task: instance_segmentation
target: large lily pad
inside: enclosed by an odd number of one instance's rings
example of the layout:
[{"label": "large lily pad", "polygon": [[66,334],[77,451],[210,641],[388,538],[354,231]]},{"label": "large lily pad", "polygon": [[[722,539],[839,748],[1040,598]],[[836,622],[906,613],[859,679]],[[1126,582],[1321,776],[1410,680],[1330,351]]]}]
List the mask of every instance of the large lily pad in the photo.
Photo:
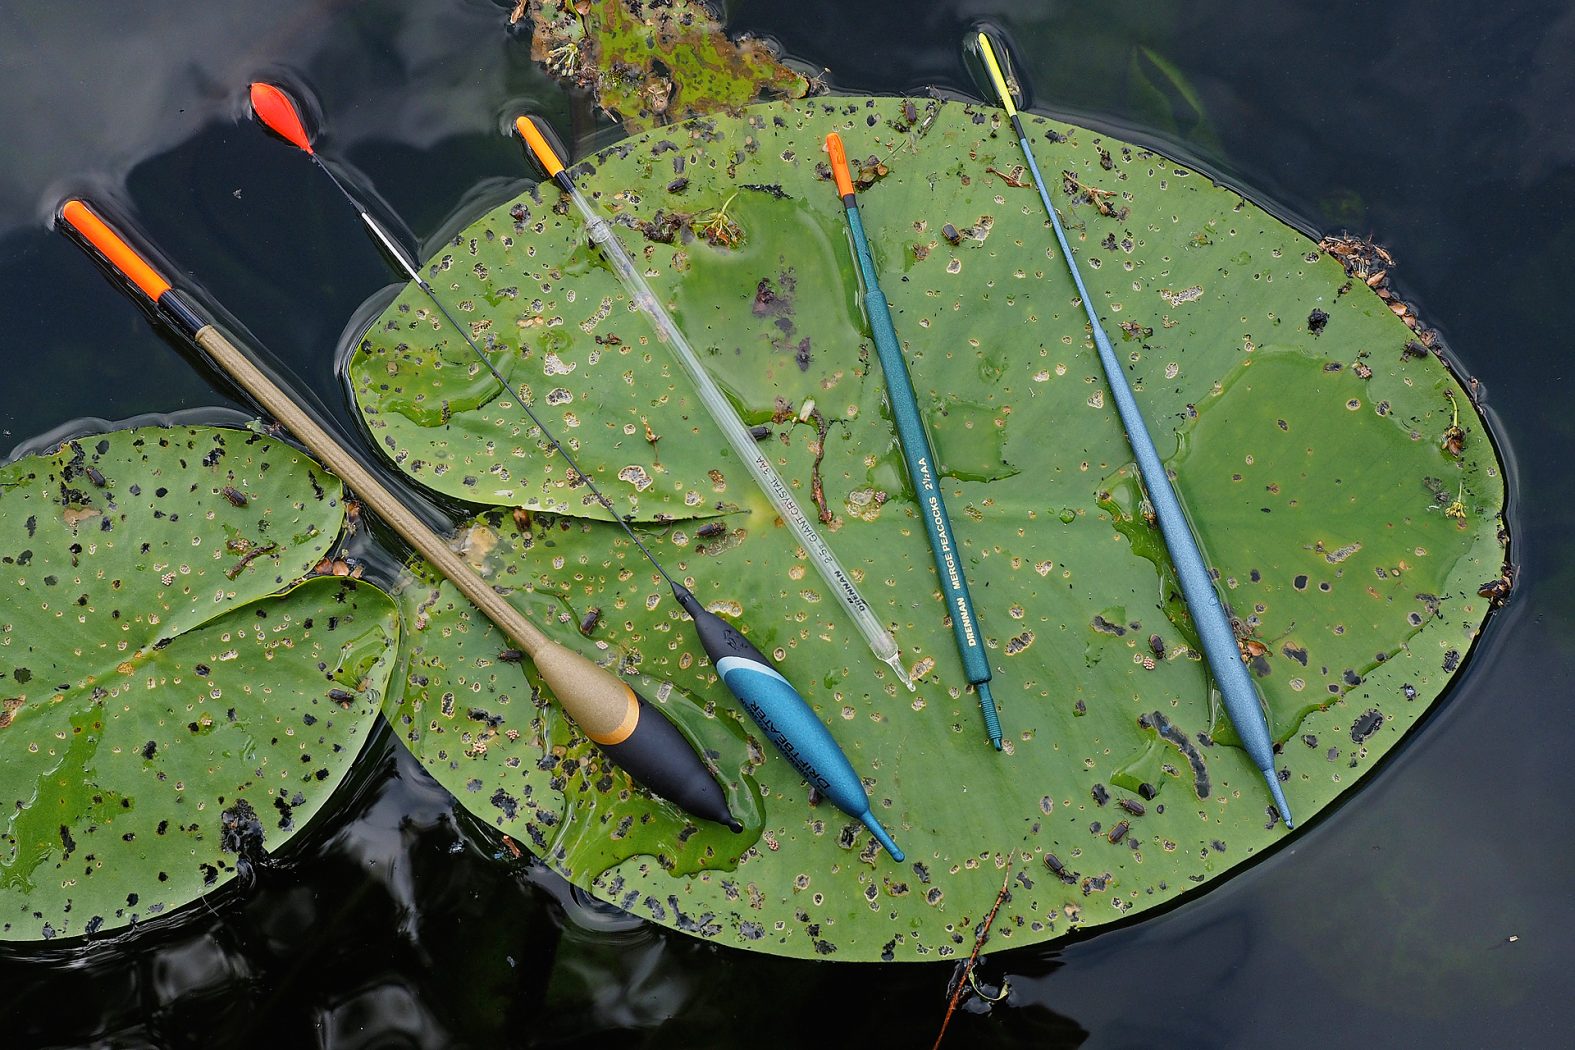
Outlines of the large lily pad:
[{"label": "large lily pad", "polygon": [[376,715],[392,664],[398,621],[391,601],[375,588],[328,576],[293,586],[331,548],[345,519],[340,484],[287,445],[257,434],[222,429],[149,427],[79,439],[0,468],[0,801],[0,939],[38,939],[103,932],[162,914],[234,879],[239,865],[287,842],[321,808],[354,759]]},{"label": "large lily pad", "polygon": [[[552,615],[559,635],[673,687],[667,704],[711,751],[733,790],[761,798],[743,842],[685,829],[680,815],[640,799],[496,659],[505,643],[441,593],[425,607],[419,686],[391,713],[419,758],[471,808],[608,900],[666,925],[748,949],[849,960],[938,958],[966,951],[1005,879],[1012,891],[993,928],[1006,944],[1031,943],[1169,902],[1286,837],[1253,764],[1232,745],[1141,497],[1075,294],[999,111],[954,103],[846,98],[753,107],[743,118],[703,119],[631,139],[575,168],[747,418],[768,425],[767,448],[806,503],[822,497],[827,535],[922,677],[912,696],[885,674],[721,441],[690,389],[549,184],[477,221],[429,264],[438,291],[457,304],[517,389],[494,391],[413,288],[370,331],[350,370],[367,425],[414,477],[457,496],[565,508],[586,521],[483,515],[476,559],[520,601]],[[1271,717],[1288,798],[1305,822],[1367,772],[1444,690],[1489,610],[1477,587],[1500,575],[1502,472],[1467,394],[1385,301],[1312,242],[1231,191],[1146,150],[1088,130],[1031,117],[1027,122],[1108,327],[1224,589]],[[840,813],[809,798],[805,784],[740,716],[656,578],[535,438],[512,400],[524,389],[617,499],[643,519],[660,556],[777,661],[835,731],[909,860],[897,865]],[[840,205],[821,165],[826,131],[837,130],[863,164],[861,205],[929,424],[995,672],[1006,751],[991,752],[960,667],[862,320]],[[588,639],[576,627],[592,606],[602,612]],[[1444,440],[1457,410],[1463,443]]]}]

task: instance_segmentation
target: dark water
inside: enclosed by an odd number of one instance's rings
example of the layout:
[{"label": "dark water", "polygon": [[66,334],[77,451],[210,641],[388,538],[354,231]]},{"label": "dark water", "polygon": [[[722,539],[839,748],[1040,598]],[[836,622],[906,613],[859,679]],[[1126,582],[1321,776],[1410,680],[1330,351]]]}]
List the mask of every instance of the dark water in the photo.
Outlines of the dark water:
[{"label": "dark water", "polygon": [[[976,93],[959,42],[982,19],[1012,39],[1036,108],[1151,143],[1219,175],[1309,231],[1371,233],[1396,254],[1395,290],[1443,332],[1463,373],[1477,377],[1510,461],[1517,588],[1437,712],[1359,789],[1261,862],[1195,900],[1135,924],[1044,947],[987,955],[980,980],[1011,988],[1004,1002],[953,1020],[951,1046],[1559,1046],[1575,967],[1575,867],[1567,805],[1575,787],[1569,711],[1575,596],[1567,509],[1575,499],[1567,322],[1575,223],[1575,8],[1557,0],[1252,3],[800,0],[725,4],[730,27],[769,36],[841,90]],[[223,0],[73,4],[7,0],[0,17],[0,451],[72,419],[245,405],[156,330],[45,220],[65,192],[89,192],[153,240],[335,417],[350,419],[335,374],[335,349],[355,310],[393,280],[347,211],[299,160],[237,118],[245,83],[281,71],[312,87],[331,118],[324,144],[407,222],[409,243],[428,242],[499,199],[525,175],[517,147],[497,133],[502,115],[529,108],[570,129],[570,100],[528,62],[527,37],[506,33],[504,0]],[[541,867],[505,857],[383,731],[338,802],[254,887],[91,949],[0,950],[0,1046],[284,1047],[929,1045],[939,1026],[951,967],[813,965],[724,951],[587,904]],[[1144,92],[1166,65],[1181,72],[1205,120],[1182,89]]]}]

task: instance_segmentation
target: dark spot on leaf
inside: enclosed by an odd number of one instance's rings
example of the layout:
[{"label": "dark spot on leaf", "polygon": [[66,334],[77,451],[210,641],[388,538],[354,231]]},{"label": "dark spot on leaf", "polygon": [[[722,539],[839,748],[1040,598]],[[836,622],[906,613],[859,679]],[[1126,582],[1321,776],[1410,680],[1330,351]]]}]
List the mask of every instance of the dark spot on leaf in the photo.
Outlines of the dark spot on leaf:
[{"label": "dark spot on leaf", "polygon": [[1201,755],[1197,748],[1181,729],[1170,722],[1163,713],[1156,711],[1149,716],[1160,737],[1166,740],[1178,749],[1186,759],[1193,774],[1195,791],[1199,799],[1208,799],[1211,794],[1211,781]]},{"label": "dark spot on leaf", "polygon": [[811,341],[809,337],[805,337],[797,344],[794,354],[796,362],[801,371],[808,372],[811,361]]},{"label": "dark spot on leaf", "polygon": [[1108,872],[1101,875],[1087,877],[1082,880],[1082,892],[1086,896],[1093,892],[1102,892],[1107,889],[1111,877]]},{"label": "dark spot on leaf", "polygon": [[1109,622],[1101,615],[1096,615],[1092,620],[1091,625],[1095,631],[1116,636],[1122,636],[1127,632],[1125,627]]},{"label": "dark spot on leaf", "polygon": [[266,859],[265,840],[265,831],[253,807],[244,799],[237,799],[235,804],[221,813],[220,845],[222,851],[233,853],[244,859],[254,863]]},{"label": "dark spot on leaf", "polygon": [[[492,714],[482,709],[476,708],[471,708],[467,711],[467,715],[471,720],[484,723],[490,728],[495,729],[501,726],[505,720],[503,716]],[[566,773],[573,770],[566,767]]]},{"label": "dark spot on leaf", "polygon": [[492,805],[502,811],[505,819],[511,820],[518,814],[519,804],[517,799],[510,795],[500,787],[494,793],[489,800]]},{"label": "dark spot on leaf", "polygon": [[1354,743],[1361,744],[1382,726],[1385,719],[1383,714],[1375,709],[1369,709],[1353,722],[1350,732],[1351,738]]}]

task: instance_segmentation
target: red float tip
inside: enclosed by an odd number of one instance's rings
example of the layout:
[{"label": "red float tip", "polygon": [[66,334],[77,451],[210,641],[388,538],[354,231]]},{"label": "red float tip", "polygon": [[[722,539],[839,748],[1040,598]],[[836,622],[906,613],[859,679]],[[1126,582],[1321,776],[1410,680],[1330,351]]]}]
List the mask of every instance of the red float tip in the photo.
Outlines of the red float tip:
[{"label": "red float tip", "polygon": [[314,151],[297,107],[288,94],[276,86],[255,81],[250,87],[250,101],[257,118],[272,131],[308,154]]}]

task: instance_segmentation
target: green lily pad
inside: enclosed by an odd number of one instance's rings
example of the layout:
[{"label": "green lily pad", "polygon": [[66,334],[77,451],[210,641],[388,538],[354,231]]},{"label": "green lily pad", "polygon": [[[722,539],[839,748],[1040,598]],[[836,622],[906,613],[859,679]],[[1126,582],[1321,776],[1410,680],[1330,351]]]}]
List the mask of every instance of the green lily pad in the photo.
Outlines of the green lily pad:
[{"label": "green lily pad", "polygon": [[[461,604],[438,596],[415,625],[425,665],[391,716],[419,758],[469,807],[577,882],[637,915],[723,943],[790,956],[909,960],[964,955],[1005,882],[1011,891],[993,925],[998,944],[1030,944],[1170,902],[1286,838],[1259,776],[1225,724],[1143,501],[1076,296],[1010,131],[996,109],[922,100],[837,98],[670,126],[620,143],[574,169],[746,418],[766,425],[765,446],[804,503],[821,502],[827,536],[921,679],[910,695],[871,656],[836,602],[722,442],[682,376],[548,184],[478,220],[428,265],[435,283],[611,494],[638,516],[663,562],[774,659],[834,731],[908,859],[899,865],[807,786],[739,713],[652,570],[573,484],[502,391],[492,390],[412,289],[380,319],[351,363],[351,378],[372,433],[421,481],[457,495],[455,475],[475,475],[470,498],[570,510],[575,519],[484,514],[477,562],[566,642],[596,649],[654,690],[710,753],[733,795],[759,798],[741,842],[642,798],[496,656],[506,644]],[[1369,771],[1446,688],[1490,608],[1477,588],[1501,575],[1503,472],[1468,395],[1390,304],[1313,242],[1231,191],[1154,153],[1089,130],[1032,117],[1026,121],[1088,282],[1223,589],[1268,709],[1288,798],[1304,823]],[[993,753],[964,679],[863,321],[840,202],[824,172],[822,140],[833,129],[860,162],[861,208],[929,424],[991,662],[1007,747]],[[617,476],[633,466],[652,481],[637,493]],[[601,614],[588,637],[577,629],[592,606]],[[486,474],[507,470],[508,497]]]},{"label": "green lily pad", "polygon": [[148,427],[68,441],[53,452],[0,466],[0,800],[0,940],[30,940],[98,933],[164,914],[234,879],[238,865],[286,843],[321,808],[354,760],[382,702],[399,628],[393,603],[376,588],[329,576],[294,584],[331,549],[345,518],[339,483],[286,444],[233,429]]}]

